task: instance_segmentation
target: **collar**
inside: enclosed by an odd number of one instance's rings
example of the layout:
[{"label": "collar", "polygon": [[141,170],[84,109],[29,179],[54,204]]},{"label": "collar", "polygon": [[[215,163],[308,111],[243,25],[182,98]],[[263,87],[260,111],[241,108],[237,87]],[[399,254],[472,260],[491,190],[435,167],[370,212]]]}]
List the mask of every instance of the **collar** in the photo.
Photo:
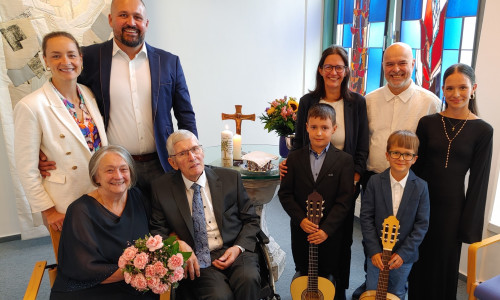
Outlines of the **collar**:
[{"label": "collar", "polygon": [[[128,56],[117,44],[115,40],[115,38],[113,38],[113,45],[112,56],[114,56],[118,53],[120,53],[124,55],[128,58]],[[140,50],[136,55],[134,58],[138,57],[141,53],[145,53],[142,55],[145,55],[146,59],[148,57],[147,54],[146,43],[144,42]]]},{"label": "collar", "polygon": [[327,152],[329,150],[330,144],[330,142],[323,150],[322,152],[318,154],[319,153],[317,153],[312,149],[310,143],[309,146],[309,151],[311,155],[312,153],[315,157],[317,159]]},{"label": "collar", "polygon": [[411,78],[411,83],[409,87],[398,95],[394,95],[389,88],[387,84],[384,87],[384,97],[387,102],[391,101],[392,100],[396,97],[400,97],[399,98],[402,102],[407,103],[413,95],[415,91],[415,84]]},{"label": "collar", "polygon": [[196,183],[202,187],[205,188],[207,181],[206,174],[204,171],[200,176],[196,182],[194,182],[188,179],[181,173],[185,186],[186,190],[190,190],[193,183]]},{"label": "collar", "polygon": [[409,174],[409,170],[407,173],[405,177],[399,181],[397,181],[393,176],[389,169],[390,180],[391,184],[391,188],[395,183],[400,183],[404,190]]}]

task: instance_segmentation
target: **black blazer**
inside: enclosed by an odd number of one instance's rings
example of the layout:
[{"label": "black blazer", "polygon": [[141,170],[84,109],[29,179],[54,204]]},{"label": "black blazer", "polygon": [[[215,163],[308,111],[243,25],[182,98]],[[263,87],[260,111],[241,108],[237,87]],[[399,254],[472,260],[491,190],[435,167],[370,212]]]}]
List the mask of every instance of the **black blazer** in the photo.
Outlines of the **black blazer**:
[{"label": "black blazer", "polygon": [[[249,251],[255,251],[257,239],[257,234],[260,230],[260,219],[243,186],[240,174],[234,170],[209,166],[205,166],[205,171],[210,190],[215,217],[225,247],[230,247],[237,244]],[[194,249],[194,233],[192,219],[183,179],[180,171],[166,173],[152,183],[152,214],[150,222],[150,230],[153,235],[159,234],[166,237],[174,231],[179,238],[187,243]]]},{"label": "black blazer", "polygon": [[[368,156],[369,146],[369,132],[365,98],[361,95],[357,93],[351,92],[349,98],[344,99],[345,144],[343,150],[353,156],[354,162],[354,172],[362,175],[366,169],[366,161]],[[301,98],[299,104],[295,133],[295,137],[293,149],[299,149],[309,144],[309,137],[306,129],[307,115],[310,107],[320,102],[320,97],[315,97],[312,93],[308,93]]]}]

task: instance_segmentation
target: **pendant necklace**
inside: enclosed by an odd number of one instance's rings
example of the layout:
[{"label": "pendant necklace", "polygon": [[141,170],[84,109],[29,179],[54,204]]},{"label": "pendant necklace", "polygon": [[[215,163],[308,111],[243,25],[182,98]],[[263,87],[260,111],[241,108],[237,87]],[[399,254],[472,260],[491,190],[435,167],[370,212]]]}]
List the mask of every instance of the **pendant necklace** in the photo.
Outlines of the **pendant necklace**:
[{"label": "pendant necklace", "polygon": [[[449,159],[449,157],[451,146],[452,141],[456,138],[463,128],[467,122],[470,115],[470,109],[468,113],[468,114],[462,125],[453,137],[453,138],[450,139],[450,135],[449,137],[446,127],[443,114],[441,117],[445,135],[449,143],[448,145],[447,152],[446,160],[445,164],[445,168],[447,168]],[[456,126],[460,124],[461,120],[457,125],[456,123],[454,127],[452,124],[452,130],[453,132],[455,127]]]},{"label": "pendant necklace", "polygon": [[446,119],[450,125],[452,132],[454,132],[456,127],[459,125],[461,125],[459,124],[463,122],[466,120],[461,120],[459,121],[455,124],[452,123],[450,118],[446,118]]}]

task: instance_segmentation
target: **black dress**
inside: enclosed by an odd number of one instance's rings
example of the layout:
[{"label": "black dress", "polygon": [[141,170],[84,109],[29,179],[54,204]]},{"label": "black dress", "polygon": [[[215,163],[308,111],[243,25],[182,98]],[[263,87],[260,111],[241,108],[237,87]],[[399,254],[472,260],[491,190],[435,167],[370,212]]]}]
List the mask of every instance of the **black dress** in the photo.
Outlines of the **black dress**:
[{"label": "black dress", "polygon": [[[427,234],[419,249],[421,258],[414,264],[409,281],[409,300],[434,299],[456,299],[458,273],[462,243],[472,243],[482,240],[483,222],[492,153],[493,128],[481,119],[469,120],[464,124],[461,120],[442,117],[439,113],[421,118],[416,131],[420,141],[417,163],[414,166],[415,173],[420,177],[428,182],[430,201],[430,222]],[[448,164],[445,168],[449,142],[444,132],[443,123],[444,121],[449,138],[453,139],[449,152]],[[465,183],[466,173],[470,171],[467,190]],[[452,124],[456,126],[452,131]]]},{"label": "black dress", "polygon": [[121,216],[117,216],[109,211],[91,196],[84,195],[72,203],[68,208],[63,225],[60,242],[58,257],[58,273],[49,299],[159,299],[157,294],[139,292],[123,281],[109,284],[99,284],[118,270],[118,260],[125,248],[137,238],[144,238],[148,233],[148,219],[142,194],[138,189],[134,188],[128,191],[127,202]]}]

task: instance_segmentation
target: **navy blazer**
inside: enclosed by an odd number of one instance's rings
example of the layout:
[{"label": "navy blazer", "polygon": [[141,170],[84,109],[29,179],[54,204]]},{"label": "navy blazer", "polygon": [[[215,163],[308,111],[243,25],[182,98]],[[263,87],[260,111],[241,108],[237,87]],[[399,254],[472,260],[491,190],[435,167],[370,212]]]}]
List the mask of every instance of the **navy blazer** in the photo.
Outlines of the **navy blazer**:
[{"label": "navy blazer", "polygon": [[[255,251],[257,239],[257,234],[260,230],[260,219],[243,186],[241,176],[237,171],[229,169],[205,166],[205,171],[210,190],[215,218],[225,247],[230,247],[237,244],[249,251]],[[180,171],[163,174],[152,183],[152,215],[150,221],[150,230],[153,235],[159,234],[166,238],[173,232],[194,249],[194,232],[191,212],[186,193],[186,188]]]},{"label": "navy blazer", "polygon": [[[146,43],[146,47],[151,75],[151,84],[153,121],[155,142],[160,161],[165,171],[173,170],[168,161],[168,154],[166,148],[166,142],[170,134],[174,132],[171,112],[172,108],[179,128],[188,130],[197,135],[195,116],[179,58],[173,54],[151,46]],[[110,80],[113,45],[112,39],[103,43],[82,47],[84,68],[78,79],[79,82],[89,87],[94,94],[100,111],[103,116],[106,128],[109,122],[110,102]]]},{"label": "navy blazer", "polygon": [[[357,93],[351,92],[349,98],[344,99],[344,110],[345,142],[343,151],[352,155],[354,160],[354,172],[362,175],[366,169],[366,161],[368,156],[369,146],[369,134],[367,114],[365,98],[361,95]],[[306,130],[307,115],[311,106],[319,103],[320,98],[313,95],[313,93],[308,93],[301,98],[299,104],[295,133],[295,138],[293,148],[298,150],[309,143],[309,136]]]},{"label": "navy blazer", "polygon": [[[393,249],[393,253],[396,253],[403,259],[404,263],[413,263],[417,261],[419,256],[418,249],[425,236],[429,225],[430,205],[427,183],[422,179],[418,177],[410,170],[401,201],[396,217],[400,223],[398,241]],[[383,222],[386,217],[393,215],[392,194],[390,178],[390,168],[381,173],[371,176],[361,202],[360,220],[365,251],[369,259],[375,254],[382,252],[382,246],[380,238]]]}]

